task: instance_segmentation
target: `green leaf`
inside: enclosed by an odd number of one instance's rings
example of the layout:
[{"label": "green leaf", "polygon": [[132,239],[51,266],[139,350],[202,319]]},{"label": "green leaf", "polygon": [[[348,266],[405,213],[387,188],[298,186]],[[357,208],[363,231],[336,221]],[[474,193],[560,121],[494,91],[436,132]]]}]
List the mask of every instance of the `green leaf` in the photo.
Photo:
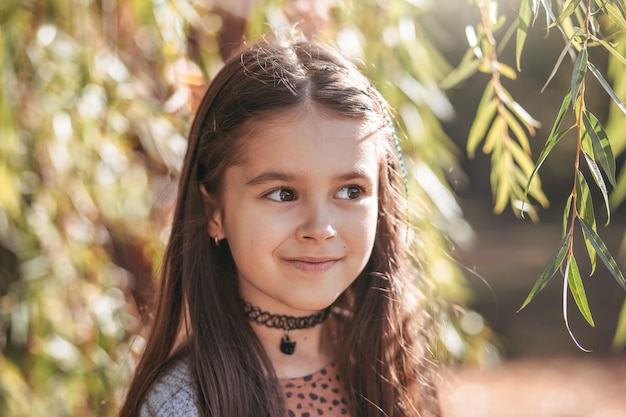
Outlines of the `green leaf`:
[{"label": "green leaf", "polygon": [[585,130],[591,140],[592,144],[601,166],[607,176],[609,181],[614,188],[616,187],[616,183],[615,174],[616,170],[615,161],[607,135],[604,129],[595,116],[585,109],[582,116]]},{"label": "green leaf", "polygon": [[571,46],[575,35],[570,37],[568,41],[562,50],[547,80],[541,90],[541,92],[545,92],[544,91],[550,82],[556,74],[564,58],[567,53],[573,50]]},{"label": "green leaf", "polygon": [[490,83],[486,88],[480,101],[474,121],[470,129],[467,145],[467,151],[470,158],[474,157],[475,150],[487,131],[497,110],[497,105],[493,97],[493,87]]},{"label": "green leaf", "polygon": [[602,39],[592,36],[592,38],[594,41],[599,43],[607,49],[617,60],[617,61],[623,65],[626,65],[626,57],[625,57],[608,42],[606,40]]},{"label": "green leaf", "polygon": [[[605,225],[608,225],[610,222],[610,214],[611,214],[609,202],[609,198],[607,188],[602,175],[599,168],[595,162],[592,156],[583,150],[583,154],[592,175],[594,179],[596,184],[600,190],[604,200],[606,210],[607,218]],[[626,169],[624,172],[626,173]]]},{"label": "green leaf", "polygon": [[626,291],[626,281],[615,260],[606,247],[604,243],[596,232],[583,220],[579,218],[582,230],[584,234],[588,238],[595,248],[598,255],[613,276],[621,287]]},{"label": "green leaf", "polygon": [[[577,196],[576,203],[578,214],[585,222],[591,226],[593,230],[596,230],[596,222],[589,187],[582,173],[578,169],[576,172],[576,178],[575,185]],[[591,270],[590,274],[593,275],[596,267],[596,253],[594,247],[585,235],[585,241],[591,265]]]},{"label": "green leaf", "polygon": [[502,142],[503,138],[509,133],[505,131],[506,125],[503,118],[496,116],[486,137],[485,142],[483,146],[483,153],[487,154],[491,153],[496,143]]},{"label": "green leaf", "polygon": [[513,114],[506,110],[502,115],[505,120],[507,125],[512,132],[519,143],[523,149],[525,153],[530,154],[531,152],[530,144],[526,132],[521,125],[513,115]]},{"label": "green leaf", "polygon": [[561,266],[567,253],[570,236],[566,235],[559,243],[549,259],[541,274],[523,304],[517,311],[520,311],[532,301],[535,297],[546,285],[556,272]]},{"label": "green leaf", "polygon": [[587,66],[587,50],[583,48],[579,53],[576,59],[573,70],[572,74],[571,85],[571,95],[574,108],[577,101],[578,96],[580,87],[584,78]]},{"label": "green leaf", "polygon": [[564,209],[562,223],[563,228],[562,233],[564,236],[567,232],[567,228],[568,228],[571,211],[571,207],[573,199],[573,195],[571,193],[566,201],[566,204]]},{"label": "green leaf", "polygon": [[593,327],[596,327],[589,307],[587,298],[576,260],[574,256],[568,256],[568,264],[566,268],[567,272],[567,279],[570,290],[578,307],[579,310],[588,323]]},{"label": "green leaf", "polygon": [[452,88],[456,86],[470,77],[475,74],[481,62],[475,58],[473,59],[461,64],[447,75],[439,84],[440,88],[447,90]]},{"label": "green leaf", "polygon": [[565,324],[567,330],[571,338],[578,347],[583,351],[590,352],[590,350],[584,348],[577,340],[571,329],[569,324],[568,313],[568,302],[567,291],[569,287],[569,282],[567,278],[570,274],[570,269],[571,263],[568,261],[566,266],[564,275],[566,279],[563,280],[563,294],[562,299],[563,317]]},{"label": "green leaf", "polygon": [[[626,198],[626,169],[622,169],[619,176],[617,180],[617,187],[611,195],[609,199],[610,207],[617,208]],[[626,244],[624,244],[624,248],[626,248]]]},{"label": "green leaf", "polygon": [[516,80],[517,78],[517,74],[514,69],[507,65],[500,62],[496,62],[494,65],[494,68],[499,74],[512,80]]},{"label": "green leaf", "polygon": [[624,16],[617,7],[610,3],[606,2],[603,7],[607,14],[611,19],[613,23],[615,23],[622,31],[626,30],[626,22]]},{"label": "green leaf", "polygon": [[[567,132],[573,128],[573,126],[565,130],[560,132],[556,134],[553,133],[549,136],[539,157],[535,167],[528,179],[525,189],[523,198],[522,209],[525,202],[532,182],[535,176],[542,165],[544,163],[550,152],[559,141],[564,137]],[[564,105],[568,105],[569,103],[565,104],[565,100]],[[555,127],[557,126],[555,122]]]},{"label": "green leaf", "polygon": [[602,75],[593,64],[589,62],[588,65],[589,68],[592,73],[600,83],[605,90],[621,111],[626,114],[626,105],[618,98],[616,94],[613,90],[610,85],[604,78]]},{"label": "green leaf", "polygon": [[507,204],[510,200],[511,190],[511,184],[509,175],[512,164],[509,155],[496,155],[497,160],[493,162],[494,166],[492,172],[491,181],[495,196],[494,213],[499,214],[506,208]]},{"label": "green leaf", "polygon": [[556,26],[560,24],[567,18],[572,14],[579,5],[581,1],[582,0],[571,0],[563,11],[554,22],[550,25],[551,27]]},{"label": "green leaf", "polygon": [[619,316],[615,334],[614,338],[611,344],[612,350],[617,352],[622,350],[626,345],[626,299],[622,305],[622,307]]},{"label": "green leaf", "polygon": [[516,102],[507,90],[501,87],[498,91],[498,96],[502,101],[525,125],[532,135],[534,135],[534,127],[540,127],[541,123],[533,118],[520,104]]},{"label": "green leaf", "polygon": [[[550,138],[554,137],[563,119],[571,101],[571,90],[566,95],[563,100],[557,116],[553,125],[552,129],[546,142],[546,148],[550,140]],[[545,147],[543,152],[542,150],[542,155],[545,151]]]},{"label": "green leaf", "polygon": [[524,177],[524,183],[526,183],[528,177],[532,172],[534,168],[534,165],[528,153],[523,150],[519,145],[514,142],[509,142],[507,147],[517,164],[522,170]]},{"label": "green leaf", "polygon": [[532,18],[531,0],[521,0],[520,9],[518,17],[518,22],[516,38],[516,60],[517,70],[521,72],[521,57],[524,46]]}]

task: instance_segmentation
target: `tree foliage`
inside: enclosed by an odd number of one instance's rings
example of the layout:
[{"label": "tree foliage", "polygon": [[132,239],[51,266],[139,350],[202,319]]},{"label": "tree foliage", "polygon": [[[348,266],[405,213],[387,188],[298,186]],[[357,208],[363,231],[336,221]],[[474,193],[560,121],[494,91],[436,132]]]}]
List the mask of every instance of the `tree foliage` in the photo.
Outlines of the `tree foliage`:
[{"label": "tree foliage", "polygon": [[[495,212],[510,208],[519,215],[538,216],[536,205],[547,205],[537,173],[560,141],[577,141],[572,190],[564,214],[563,236],[524,306],[561,270],[564,275],[564,291],[571,291],[578,308],[592,325],[579,265],[573,254],[574,228],[581,230],[591,265],[599,259],[623,287],[624,277],[599,235],[591,194],[593,187],[599,189],[607,219],[626,194],[626,171],[614,161],[626,148],[622,97],[626,96],[624,1],[521,0],[516,21],[507,25],[495,1],[472,0],[481,18],[467,30],[468,52],[456,66],[451,66],[433,44],[425,22],[429,12],[426,3],[407,0],[207,2],[191,0],[118,1],[68,0],[4,0],[0,10],[0,415],[102,416],[115,414],[118,398],[141,347],[154,276],[159,264],[190,120],[201,93],[236,45],[292,23],[307,34],[335,42],[358,62],[390,104],[402,140],[415,233],[419,233],[421,266],[433,283],[421,283],[438,318],[441,355],[472,362],[486,361],[495,350],[489,329],[466,306],[465,272],[447,253],[469,240],[472,234],[448,184],[450,172],[457,172],[460,153],[440,125],[454,113],[444,91],[480,72],[490,75],[468,137],[467,152],[472,156],[480,146],[491,155]],[[547,26],[563,34],[564,48],[554,68],[573,62],[572,80],[552,130],[536,163],[530,155],[530,141],[538,124],[503,85],[502,78],[514,80],[523,64],[523,46],[528,33],[543,15]],[[589,76],[597,80],[613,103],[607,121],[587,108],[585,98]],[[515,34],[516,64],[502,63],[501,49]],[[593,61],[592,49],[608,50],[610,61],[606,74]],[[626,340],[626,308],[619,335]],[[575,121],[569,126],[562,126],[570,115]]]},{"label": "tree foliage", "polygon": [[[611,75],[616,85],[620,87],[626,77],[623,70],[626,63],[621,44],[626,38],[626,11],[624,1],[582,0],[553,1],[541,0],[520,0],[515,28],[516,34],[515,68],[521,69],[522,54],[529,30],[543,12],[546,28],[559,31],[563,37],[564,47],[546,84],[550,81],[569,55],[573,60],[571,79],[555,121],[541,153],[534,164],[530,158],[529,134],[534,135],[538,123],[511,96],[502,85],[501,77],[516,79],[516,71],[500,61],[495,33],[505,26],[505,18],[498,13],[498,2],[490,0],[475,0],[481,17],[475,28],[467,27],[469,47],[463,62],[449,75],[447,85],[481,71],[491,75],[468,136],[467,151],[471,157],[480,141],[484,141],[483,152],[491,154],[492,166],[491,182],[495,201],[494,211],[500,213],[509,205],[517,215],[537,218],[536,210],[529,198],[544,206],[549,202],[541,190],[538,171],[561,140],[576,140],[576,151],[573,163],[573,184],[563,212],[563,237],[520,309],[526,306],[559,270],[563,272],[563,316],[570,335],[576,340],[568,324],[568,288],[579,311],[591,326],[595,326],[574,252],[575,231],[581,230],[593,275],[598,257],[620,286],[626,291],[626,281],[617,263],[598,234],[596,215],[589,183],[595,184],[602,197],[607,226],[610,221],[612,209],[621,202],[626,191],[626,181],[621,178],[618,186],[615,148],[623,153],[625,136],[614,126],[611,138],[597,116],[587,107],[586,94],[589,77],[594,77],[613,103],[609,121],[615,126],[625,121],[626,108],[619,95],[591,59],[592,48],[600,48],[609,54]],[[562,126],[568,112],[574,117],[570,126]],[[610,198],[609,185],[614,190]]]}]

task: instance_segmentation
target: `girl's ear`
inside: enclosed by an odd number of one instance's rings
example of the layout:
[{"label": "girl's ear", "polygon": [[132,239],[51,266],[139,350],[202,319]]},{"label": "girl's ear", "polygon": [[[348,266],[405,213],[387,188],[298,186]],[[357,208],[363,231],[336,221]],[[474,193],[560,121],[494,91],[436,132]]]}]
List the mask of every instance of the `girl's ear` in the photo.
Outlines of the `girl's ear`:
[{"label": "girl's ear", "polygon": [[208,193],[203,185],[198,186],[202,195],[208,220],[208,232],[210,236],[218,241],[225,237],[223,230],[222,213],[214,197]]}]

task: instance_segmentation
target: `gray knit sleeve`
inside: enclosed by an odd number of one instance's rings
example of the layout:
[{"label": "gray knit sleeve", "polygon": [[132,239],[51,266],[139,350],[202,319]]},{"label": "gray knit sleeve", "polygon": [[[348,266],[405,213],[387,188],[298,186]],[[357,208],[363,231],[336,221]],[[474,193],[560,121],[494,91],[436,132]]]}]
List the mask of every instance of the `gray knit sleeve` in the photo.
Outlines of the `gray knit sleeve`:
[{"label": "gray knit sleeve", "polygon": [[139,417],[199,417],[195,391],[193,380],[189,367],[186,361],[181,361],[173,367],[161,378],[156,383],[147,396],[141,408]]}]

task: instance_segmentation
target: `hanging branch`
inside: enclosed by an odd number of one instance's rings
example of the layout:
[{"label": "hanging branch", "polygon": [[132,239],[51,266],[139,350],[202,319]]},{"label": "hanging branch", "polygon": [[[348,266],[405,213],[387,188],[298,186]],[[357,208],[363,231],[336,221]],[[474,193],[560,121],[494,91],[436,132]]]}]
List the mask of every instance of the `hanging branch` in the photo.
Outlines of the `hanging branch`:
[{"label": "hanging branch", "polygon": [[[572,189],[565,205],[562,237],[520,309],[525,308],[559,270],[563,275],[563,314],[566,326],[573,340],[580,347],[569,326],[567,291],[571,292],[578,309],[590,326],[595,325],[588,302],[574,250],[576,229],[581,231],[591,266],[590,276],[595,272],[598,257],[620,286],[626,290],[626,281],[615,260],[598,234],[596,218],[589,184],[591,179],[602,195],[606,216],[606,225],[610,223],[611,210],[608,183],[614,189],[618,187],[615,156],[607,132],[598,119],[587,107],[585,98],[588,75],[595,77],[622,115],[626,112],[626,107],[609,83],[589,58],[589,49],[599,46],[609,52],[611,60],[623,69],[626,59],[611,41],[626,33],[626,5],[625,1],[577,0],[551,2],[546,0],[521,0],[516,29],[516,68],[520,71],[522,54],[529,30],[543,9],[548,29],[555,28],[562,34],[565,45],[546,83],[550,83],[566,56],[570,56],[574,61],[570,85],[544,147],[535,163],[531,163],[527,134],[534,135],[537,122],[514,101],[502,86],[500,78],[504,76],[514,80],[517,74],[512,68],[499,62],[494,33],[502,27],[505,19],[498,15],[497,2],[493,0],[474,0],[482,18],[476,29],[469,26],[466,30],[470,47],[459,67],[448,78],[443,86],[450,87],[479,71],[485,72],[491,75],[480,103],[468,137],[467,150],[471,158],[478,143],[484,140],[483,152],[491,154],[492,164],[491,183],[495,201],[494,212],[500,213],[509,205],[517,215],[537,218],[535,207],[528,201],[529,196],[545,207],[547,203],[538,178],[538,172],[556,145],[572,132],[576,133],[576,151],[573,163],[574,177]],[[561,127],[565,116],[571,110],[575,121],[571,126]],[[560,11],[556,14],[551,7],[555,2]],[[582,169],[581,163],[588,168],[588,172]]]}]

